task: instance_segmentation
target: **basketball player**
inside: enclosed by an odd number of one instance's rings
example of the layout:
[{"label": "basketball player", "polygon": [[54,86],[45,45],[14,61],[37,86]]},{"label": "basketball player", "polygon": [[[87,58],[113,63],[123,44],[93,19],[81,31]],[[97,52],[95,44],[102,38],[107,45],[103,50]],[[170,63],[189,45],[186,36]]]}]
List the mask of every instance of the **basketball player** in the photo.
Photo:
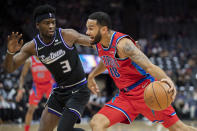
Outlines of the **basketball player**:
[{"label": "basketball player", "polygon": [[[56,28],[55,9],[48,5],[43,5],[38,7],[34,11],[34,18],[36,27],[40,33],[34,38],[23,46],[22,34],[13,32],[8,38],[7,48],[7,52],[4,64],[5,69],[9,72],[13,72],[15,70],[25,62],[30,56],[34,55],[38,56],[39,60],[43,63],[52,74],[54,78],[57,83],[57,87],[54,88],[47,102],[47,104],[42,114],[40,123],[39,127],[39,131],[52,131],[58,123],[57,131],[80,131],[83,129],[73,129],[74,124],[79,121],[86,104],[89,100],[90,92],[87,86],[87,82],[84,71],[75,46],[74,44],[77,43],[82,44],[80,45],[90,46],[90,40],[88,36],[83,35],[72,29],[66,29]],[[15,52],[20,51],[17,53]]]},{"label": "basketball player", "polygon": [[169,86],[169,92],[173,92],[172,99],[175,100],[176,90],[172,81],[164,72],[164,71],[157,66],[151,63],[149,59],[136,47],[135,42],[132,38],[125,34],[118,32],[112,30],[110,17],[104,12],[95,12],[90,15],[87,21],[87,30],[86,34],[90,36],[91,42],[97,48],[98,54],[101,58],[101,61],[97,67],[89,74],[88,79],[88,86],[95,95],[99,90],[94,79],[98,75],[107,69],[110,75],[113,79],[116,85],[119,89],[119,93],[110,101],[95,115],[93,117],[90,123],[90,125],[93,131],[106,131],[108,127],[109,127],[117,123],[130,123],[140,114],[141,114],[148,118],[150,121],[155,122],[162,123],[164,127],[168,128],[171,131],[197,131],[192,127],[190,127],[181,122],[177,116],[172,106],[170,106],[166,109],[162,111],[154,111],[147,107],[144,101],[143,95],[145,89],[148,84],[156,79],[157,80],[166,82]]},{"label": "basketball player", "polygon": [[24,89],[23,87],[25,78],[30,68],[31,70],[32,75],[33,79],[33,83],[31,91],[30,89],[29,101],[29,105],[28,110],[25,117],[25,131],[29,131],[30,125],[32,120],[33,114],[38,105],[38,104],[43,96],[46,95],[44,96],[48,99],[49,96],[51,92],[53,85],[55,85],[55,81],[53,79],[51,74],[43,64],[39,61],[38,57],[34,56],[32,56],[28,59],[27,59],[23,67],[20,77],[19,89],[16,97],[16,101],[18,102],[22,99],[24,91]]}]

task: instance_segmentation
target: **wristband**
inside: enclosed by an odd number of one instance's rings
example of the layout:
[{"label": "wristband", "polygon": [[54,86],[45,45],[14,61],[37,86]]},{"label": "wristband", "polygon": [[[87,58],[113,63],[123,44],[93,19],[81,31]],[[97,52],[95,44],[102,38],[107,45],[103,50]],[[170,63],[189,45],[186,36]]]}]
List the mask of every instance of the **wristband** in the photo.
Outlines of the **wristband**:
[{"label": "wristband", "polygon": [[11,55],[14,55],[16,53],[9,52],[9,50],[7,50],[7,53]]}]

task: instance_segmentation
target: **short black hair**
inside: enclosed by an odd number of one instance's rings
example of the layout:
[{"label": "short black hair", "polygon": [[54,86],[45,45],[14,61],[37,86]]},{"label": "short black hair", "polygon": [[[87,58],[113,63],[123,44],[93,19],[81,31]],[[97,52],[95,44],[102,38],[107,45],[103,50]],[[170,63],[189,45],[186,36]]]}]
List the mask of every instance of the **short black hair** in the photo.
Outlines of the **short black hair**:
[{"label": "short black hair", "polygon": [[102,26],[107,26],[110,30],[112,25],[111,24],[111,19],[109,15],[107,13],[103,12],[95,12],[91,14],[90,14],[88,18],[89,19],[97,20],[97,24],[101,25]]},{"label": "short black hair", "polygon": [[55,8],[50,5],[46,4],[47,5],[42,5],[35,8],[33,14],[33,19],[35,23],[37,17],[44,14],[50,13],[54,13],[55,15],[56,11]]}]

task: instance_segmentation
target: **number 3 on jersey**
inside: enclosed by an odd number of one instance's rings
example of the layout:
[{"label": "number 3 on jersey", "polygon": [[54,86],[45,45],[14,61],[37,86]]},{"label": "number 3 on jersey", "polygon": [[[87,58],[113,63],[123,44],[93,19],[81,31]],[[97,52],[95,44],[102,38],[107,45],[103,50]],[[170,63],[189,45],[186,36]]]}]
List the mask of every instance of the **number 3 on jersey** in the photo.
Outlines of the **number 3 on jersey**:
[{"label": "number 3 on jersey", "polygon": [[59,63],[62,65],[63,73],[67,73],[67,72],[71,71],[71,67],[68,60],[66,60]]}]

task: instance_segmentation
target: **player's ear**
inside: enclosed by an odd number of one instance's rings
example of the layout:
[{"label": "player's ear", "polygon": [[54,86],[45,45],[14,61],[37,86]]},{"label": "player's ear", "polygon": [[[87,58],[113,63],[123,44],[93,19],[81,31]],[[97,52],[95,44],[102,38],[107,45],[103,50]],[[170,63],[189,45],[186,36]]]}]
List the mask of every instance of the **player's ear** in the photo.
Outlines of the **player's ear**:
[{"label": "player's ear", "polygon": [[36,29],[40,30],[39,29],[39,23],[36,23]]},{"label": "player's ear", "polygon": [[107,34],[108,32],[108,27],[107,26],[103,26],[102,28],[101,26],[101,33],[103,34]]}]

